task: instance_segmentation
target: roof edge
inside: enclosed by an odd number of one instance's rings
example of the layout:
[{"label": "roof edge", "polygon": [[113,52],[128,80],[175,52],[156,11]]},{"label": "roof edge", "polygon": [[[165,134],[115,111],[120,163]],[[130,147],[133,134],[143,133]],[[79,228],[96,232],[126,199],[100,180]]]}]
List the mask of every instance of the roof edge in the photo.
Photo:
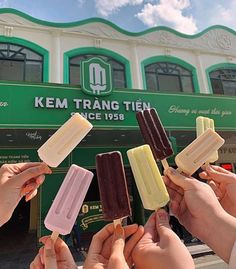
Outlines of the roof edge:
[{"label": "roof edge", "polygon": [[120,27],[114,23],[105,19],[97,17],[90,18],[78,21],[70,22],[52,22],[39,19],[33,17],[21,11],[15,9],[9,8],[0,8],[0,14],[7,14],[7,13],[16,15],[34,23],[45,26],[57,28],[70,28],[84,25],[92,23],[102,23],[109,26],[115,30],[125,35],[130,36],[141,36],[145,35],[149,33],[160,31],[166,31],[176,35],[180,37],[191,39],[197,38],[203,35],[212,30],[219,29],[225,30],[226,31],[234,35],[236,35],[236,31],[226,26],[220,25],[215,25],[211,26],[200,32],[196,34],[191,35],[182,33],[178,31],[168,27],[164,26],[159,26],[153,27],[143,31],[137,32],[131,32],[124,29]]}]

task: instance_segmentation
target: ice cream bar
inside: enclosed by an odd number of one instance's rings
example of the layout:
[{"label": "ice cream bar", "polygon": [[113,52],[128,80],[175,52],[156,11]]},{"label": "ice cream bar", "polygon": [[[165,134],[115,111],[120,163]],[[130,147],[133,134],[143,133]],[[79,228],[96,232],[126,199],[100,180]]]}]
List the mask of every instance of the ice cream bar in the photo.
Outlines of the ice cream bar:
[{"label": "ice cream bar", "polygon": [[210,128],[211,129],[214,131],[215,131],[214,122],[214,120],[207,117],[204,117],[200,116],[196,118],[196,127],[197,137],[199,136],[208,129]]},{"label": "ice cream bar", "polygon": [[[201,116],[196,118],[196,129],[197,137],[201,135],[203,133],[208,129],[210,128],[211,129],[214,131],[215,131],[214,122],[214,120],[207,117],[203,117]],[[209,158],[209,159],[205,162],[210,163],[214,162],[218,160],[218,151],[215,151]]]},{"label": "ice cream bar", "polygon": [[218,150],[224,143],[224,139],[211,129],[207,129],[206,131],[197,138],[182,151],[175,157],[175,161],[179,171],[183,172],[188,175],[190,176],[207,161],[214,151]]},{"label": "ice cream bar", "polygon": [[67,121],[38,149],[38,154],[41,160],[51,167],[57,167],[69,154],[86,135],[92,128],[92,124],[83,117],[78,113],[76,113]]},{"label": "ice cream bar", "polygon": [[158,168],[149,145],[144,145],[128,150],[127,153],[128,157],[135,180],[144,208],[151,210],[156,210],[166,205],[169,200],[169,196],[164,183],[161,175]]},{"label": "ice cream bar", "polygon": [[77,217],[93,177],[93,173],[83,168],[73,164],[69,169],[63,182],[52,204],[44,221],[46,228],[52,231],[56,234],[60,234],[65,235],[70,233]]},{"label": "ice cream bar", "polygon": [[172,155],[173,151],[172,146],[167,136],[159,117],[156,110],[153,108],[149,109],[145,109],[147,110],[137,112],[136,116],[138,123],[140,127],[140,130],[144,139],[145,143],[149,144],[153,153],[155,159],[157,160],[161,160],[164,167],[164,168],[168,168],[168,164],[166,160],[166,158]]},{"label": "ice cream bar", "polygon": [[118,150],[113,152],[104,153],[96,155],[96,164],[97,174],[100,196],[101,201],[102,205],[103,216],[105,220],[114,220],[121,219],[127,216],[131,215],[131,210],[126,180],[122,158],[121,154]]}]

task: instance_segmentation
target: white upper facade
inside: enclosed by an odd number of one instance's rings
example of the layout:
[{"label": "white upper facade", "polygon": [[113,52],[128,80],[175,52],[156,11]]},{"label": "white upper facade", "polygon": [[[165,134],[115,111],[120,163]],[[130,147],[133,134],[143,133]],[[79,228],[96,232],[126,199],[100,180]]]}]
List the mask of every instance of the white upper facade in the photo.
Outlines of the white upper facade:
[{"label": "white upper facade", "polygon": [[39,48],[47,54],[47,60],[44,66],[46,68],[47,78],[44,82],[61,83],[68,83],[68,55],[75,55],[81,51],[88,52],[104,53],[108,55],[115,55],[124,59],[129,63],[130,86],[134,89],[145,89],[144,75],[142,69],[142,65],[146,62],[153,62],[149,59],[174,59],[174,63],[185,63],[193,67],[196,72],[196,78],[198,86],[197,92],[204,93],[211,93],[211,87],[207,73],[213,66],[232,66],[236,65],[236,35],[234,31],[228,28],[221,26],[213,26],[198,34],[191,36],[182,34],[165,27],[157,27],[138,33],[131,33],[122,29],[108,21],[96,18],[72,23],[54,23],[38,20],[18,11],[7,9],[0,9],[0,42],[5,42],[18,43],[25,46],[30,46],[35,49]]}]

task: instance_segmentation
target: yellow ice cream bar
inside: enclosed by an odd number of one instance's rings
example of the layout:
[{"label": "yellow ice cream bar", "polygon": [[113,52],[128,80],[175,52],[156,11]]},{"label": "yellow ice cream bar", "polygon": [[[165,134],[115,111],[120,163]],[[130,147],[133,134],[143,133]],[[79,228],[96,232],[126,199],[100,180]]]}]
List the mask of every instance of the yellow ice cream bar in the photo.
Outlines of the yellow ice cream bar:
[{"label": "yellow ice cream bar", "polygon": [[135,180],[144,208],[151,210],[156,210],[166,205],[169,200],[169,196],[164,183],[161,175],[158,168],[149,145],[145,145],[128,150],[127,153],[128,157]]},{"label": "yellow ice cream bar", "polygon": [[214,151],[218,150],[224,143],[224,139],[211,129],[207,129],[204,133],[197,138],[182,151],[175,157],[175,161],[177,166],[178,166],[178,170],[179,170],[190,176],[205,163],[207,162],[207,161]]},{"label": "yellow ice cream bar", "polygon": [[52,167],[57,167],[69,154],[87,134],[92,128],[92,124],[83,117],[78,113],[76,113],[68,120],[38,149],[38,154],[41,160],[45,162],[48,165]]},{"label": "yellow ice cream bar", "polygon": [[[197,137],[198,137],[202,134],[208,129],[213,129],[211,130],[215,131],[214,120],[207,117],[204,117],[200,116],[196,118],[196,129]],[[212,153],[212,154],[207,160],[207,161],[205,162],[212,163],[218,160],[218,152],[217,150]]]}]

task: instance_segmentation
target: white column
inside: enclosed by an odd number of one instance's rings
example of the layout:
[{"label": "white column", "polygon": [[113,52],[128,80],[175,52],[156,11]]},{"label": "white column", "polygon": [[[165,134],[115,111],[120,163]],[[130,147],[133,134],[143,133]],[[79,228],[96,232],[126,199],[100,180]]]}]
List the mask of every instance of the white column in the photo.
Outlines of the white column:
[{"label": "white column", "polygon": [[200,93],[209,93],[209,86],[207,80],[206,71],[203,66],[201,59],[201,54],[198,52],[196,52],[195,55],[196,55],[197,63],[197,70],[198,80],[200,91]]},{"label": "white column", "polygon": [[143,89],[142,73],[141,70],[141,63],[140,63],[137,50],[137,45],[135,41],[131,42],[131,48],[130,46],[131,52],[131,60],[130,65],[131,69],[131,73],[133,85],[133,89]]},{"label": "white column", "polygon": [[61,36],[60,31],[53,31],[52,34],[52,44],[50,56],[50,82],[57,83],[63,83],[63,63],[61,49]]}]

